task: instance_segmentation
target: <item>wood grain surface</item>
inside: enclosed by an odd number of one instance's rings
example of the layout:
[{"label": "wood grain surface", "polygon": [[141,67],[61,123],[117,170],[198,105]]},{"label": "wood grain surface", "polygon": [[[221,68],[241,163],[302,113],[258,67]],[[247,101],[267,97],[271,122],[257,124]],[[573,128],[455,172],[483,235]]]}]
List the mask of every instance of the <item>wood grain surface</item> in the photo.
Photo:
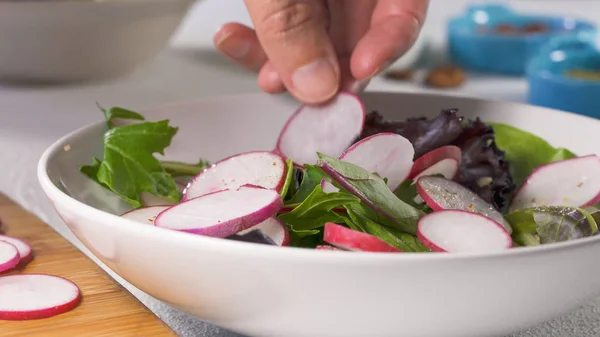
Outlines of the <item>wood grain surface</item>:
[{"label": "wood grain surface", "polygon": [[3,223],[0,232],[23,240],[30,244],[34,252],[34,260],[22,269],[6,273],[6,275],[18,273],[46,273],[61,276],[75,282],[82,292],[82,300],[79,306],[73,310],[61,315],[45,319],[25,321],[0,321],[0,337],[101,337],[105,336],[126,337],[166,337],[177,336],[174,332],[132,295],[79,250],[46,224],[0,193],[0,217]]}]

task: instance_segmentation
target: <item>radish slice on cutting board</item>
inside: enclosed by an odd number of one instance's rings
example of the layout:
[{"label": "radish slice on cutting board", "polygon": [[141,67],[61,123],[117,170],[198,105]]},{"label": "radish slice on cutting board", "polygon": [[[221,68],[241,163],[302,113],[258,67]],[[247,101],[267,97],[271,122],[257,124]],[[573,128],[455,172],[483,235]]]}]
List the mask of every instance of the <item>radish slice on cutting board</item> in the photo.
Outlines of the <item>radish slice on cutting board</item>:
[{"label": "radish slice on cutting board", "polygon": [[[142,204],[147,207],[152,206],[174,205],[178,203],[159,196],[157,196],[147,192],[142,192],[140,195],[140,200]],[[176,184],[180,192],[184,192],[186,185],[176,182]]]},{"label": "radish slice on cutting board", "polygon": [[255,230],[259,230],[267,237],[276,245],[281,246],[288,246],[290,242],[290,238],[289,233],[287,229],[283,223],[275,217],[271,217],[257,225],[245,230],[238,232],[236,235],[240,236],[245,235]]},{"label": "radish slice on cutting board", "polygon": [[20,274],[0,277],[0,320],[25,320],[46,318],[58,315],[71,310],[77,306],[81,297],[79,288],[73,282],[57,276],[41,274]]},{"label": "radish slice on cutting board", "polygon": [[[387,178],[387,185],[393,191],[406,179],[413,165],[414,149],[412,143],[402,136],[392,133],[380,133],[365,138],[351,146],[338,159],[359,166],[370,172],[376,172],[383,178]],[[329,182],[322,181],[323,192],[334,192],[339,190]]]},{"label": "radish slice on cutting board", "polygon": [[29,244],[28,244],[22,240],[8,236],[4,235],[0,235],[0,240],[11,244],[17,249],[19,256],[19,260],[18,265],[23,266],[28,263],[33,259],[33,255],[32,250]]},{"label": "radish slice on cutting board", "polygon": [[282,199],[277,191],[253,186],[243,186],[235,190],[223,190],[192,199],[166,209],[157,216],[154,222],[156,226],[165,228],[214,237],[224,238],[257,225],[275,215],[283,205]]},{"label": "radish slice on cutting board", "polygon": [[589,155],[546,164],[534,169],[516,193],[510,205],[510,211],[524,208],[540,206],[566,206],[583,207],[592,205],[600,201],[600,157],[596,155]]},{"label": "radish slice on cutting board", "polygon": [[512,248],[512,240],[509,234],[500,224],[489,218],[482,215],[466,211],[458,210],[444,210],[431,213],[420,219],[418,226],[417,237],[422,243],[434,252],[444,252],[455,253],[470,252],[475,253],[500,251]]},{"label": "radish slice on cutting board", "polygon": [[17,248],[12,244],[5,241],[0,241],[0,273],[11,269],[19,263],[20,259],[19,253]]},{"label": "radish slice on cutting board", "polygon": [[349,228],[333,223],[326,223],[324,228],[323,241],[341,249],[345,250],[369,252],[387,252],[402,253],[402,251],[392,246],[375,236],[365,233],[353,230]]},{"label": "radish slice on cutting board", "polygon": [[417,179],[416,188],[419,195],[433,211],[450,210],[462,210],[477,213],[485,216],[499,223],[510,233],[512,233],[512,229],[501,213],[496,210],[495,208],[469,189],[453,181],[441,177],[433,176],[427,176]]},{"label": "radish slice on cutting board", "polygon": [[227,189],[236,189],[244,185],[252,185],[275,190],[279,192],[285,183],[286,175],[286,166],[285,161],[281,156],[271,152],[252,152],[235,155],[218,162],[208,168],[192,179],[185,190],[183,196],[182,201],[186,201],[210,193]]},{"label": "radish slice on cutting board", "polygon": [[337,158],[358,138],[362,131],[366,115],[363,103],[356,95],[345,92],[341,92],[329,102],[323,105],[315,106],[304,105],[290,117],[279,136],[275,151],[287,158],[291,158],[296,165],[302,166],[306,164],[316,164],[318,160],[317,153],[318,152]]},{"label": "radish slice on cutting board", "polygon": [[[415,180],[417,179],[417,176],[424,176],[422,173],[440,162],[445,160],[454,159],[459,166],[461,160],[462,152],[460,148],[452,145],[447,146],[443,146],[427,153],[423,155],[415,161],[408,176],[408,179]],[[443,174],[448,179],[453,179],[448,177],[442,172],[433,174]],[[427,173],[428,175],[432,175],[431,173]]]},{"label": "radish slice on cutting board", "polygon": [[132,210],[125,213],[120,216],[123,218],[130,219],[145,224],[154,225],[154,221],[158,215],[158,214],[172,206],[150,206],[148,207],[144,207]]}]

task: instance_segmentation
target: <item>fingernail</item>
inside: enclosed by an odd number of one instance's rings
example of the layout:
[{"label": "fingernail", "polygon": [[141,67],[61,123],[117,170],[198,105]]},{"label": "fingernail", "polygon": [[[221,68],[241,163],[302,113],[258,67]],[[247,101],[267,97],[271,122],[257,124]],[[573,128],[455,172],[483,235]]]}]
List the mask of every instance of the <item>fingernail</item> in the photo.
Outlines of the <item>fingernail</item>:
[{"label": "fingernail", "polygon": [[291,77],[294,92],[301,98],[311,102],[323,101],[329,99],[337,92],[339,84],[339,75],[332,63],[327,59],[323,58],[315,61],[296,70]]},{"label": "fingernail", "polygon": [[230,57],[239,60],[243,59],[247,56],[251,46],[251,44],[249,41],[233,36],[230,34],[224,34],[223,36],[219,36],[216,40],[215,44],[218,49],[225,54]]}]

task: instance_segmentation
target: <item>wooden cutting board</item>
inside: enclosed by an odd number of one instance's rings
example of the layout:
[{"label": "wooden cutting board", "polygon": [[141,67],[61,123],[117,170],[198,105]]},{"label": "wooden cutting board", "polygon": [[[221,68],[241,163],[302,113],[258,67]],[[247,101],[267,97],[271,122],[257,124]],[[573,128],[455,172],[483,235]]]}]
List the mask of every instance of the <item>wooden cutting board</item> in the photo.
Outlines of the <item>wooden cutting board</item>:
[{"label": "wooden cutting board", "polygon": [[46,273],[61,276],[70,280],[78,285],[82,293],[82,300],[79,306],[73,310],[61,315],[45,319],[25,321],[0,321],[0,336],[5,337],[145,337],[169,337],[177,335],[129,292],[80,251],[49,226],[2,194],[0,192],[0,217],[3,223],[0,232],[23,240],[30,244],[34,252],[34,260],[21,270],[17,270],[6,274],[23,273]]}]

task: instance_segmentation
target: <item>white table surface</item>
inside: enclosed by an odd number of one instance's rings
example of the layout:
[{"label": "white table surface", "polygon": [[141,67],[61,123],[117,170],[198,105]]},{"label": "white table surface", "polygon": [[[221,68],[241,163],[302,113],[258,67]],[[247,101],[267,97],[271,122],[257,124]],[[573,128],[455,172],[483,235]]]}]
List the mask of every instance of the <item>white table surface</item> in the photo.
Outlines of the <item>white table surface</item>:
[{"label": "white table surface", "polygon": [[[100,119],[101,115],[94,105],[97,100],[106,106],[118,105],[133,109],[140,109],[176,101],[195,99],[206,96],[222,95],[244,92],[259,92],[252,75],[236,68],[209,49],[169,49],[132,74],[110,82],[66,87],[18,87],[0,86],[0,178],[0,190],[51,225],[98,263],[97,259],[91,255],[69,231],[56,215],[39,186],[35,175],[37,161],[43,150],[59,137],[72,130]],[[573,313],[512,337],[600,336],[600,299],[595,299]],[[233,337],[237,335],[204,323],[142,293],[108,270],[106,270],[170,326],[181,336],[208,337]],[[496,99],[523,101],[527,84],[518,79],[486,78],[474,77],[464,87],[453,94],[484,96]],[[367,90],[420,90],[415,87],[375,79]]]}]

